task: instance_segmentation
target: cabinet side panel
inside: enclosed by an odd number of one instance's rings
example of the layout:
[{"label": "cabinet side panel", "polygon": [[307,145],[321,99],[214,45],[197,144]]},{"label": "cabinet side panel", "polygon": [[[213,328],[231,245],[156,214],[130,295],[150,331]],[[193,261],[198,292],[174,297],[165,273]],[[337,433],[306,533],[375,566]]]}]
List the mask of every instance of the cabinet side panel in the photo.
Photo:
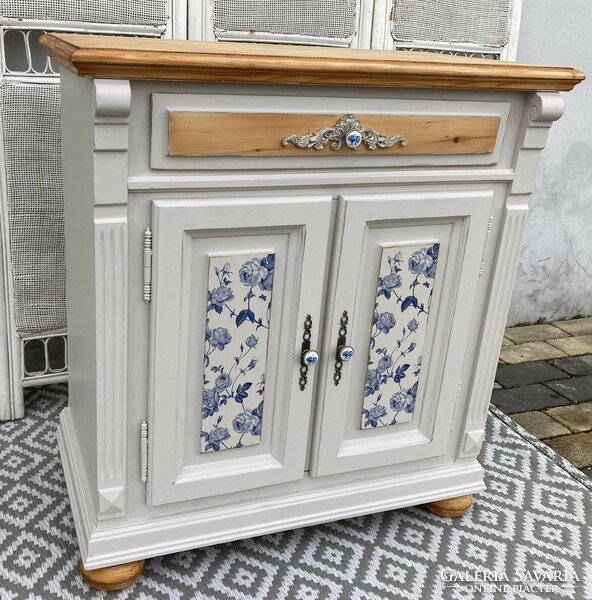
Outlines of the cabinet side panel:
[{"label": "cabinet side panel", "polygon": [[69,405],[78,440],[85,440],[81,445],[81,452],[89,484],[94,493],[96,488],[96,420],[95,305],[94,233],[93,218],[94,197],[93,190],[93,141],[94,109],[92,85],[90,80],[76,77],[64,69],[61,77],[62,91],[63,149],[64,175],[64,204],[66,243],[68,336],[69,348]]}]

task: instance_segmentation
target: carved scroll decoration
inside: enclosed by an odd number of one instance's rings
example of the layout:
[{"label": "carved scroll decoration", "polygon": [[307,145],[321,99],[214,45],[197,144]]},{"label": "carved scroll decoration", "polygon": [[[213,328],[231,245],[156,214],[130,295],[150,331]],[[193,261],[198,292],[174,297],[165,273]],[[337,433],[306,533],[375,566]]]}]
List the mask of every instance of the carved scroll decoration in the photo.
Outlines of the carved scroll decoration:
[{"label": "carved scroll decoration", "polygon": [[402,148],[408,144],[407,140],[400,135],[388,136],[378,133],[371,128],[363,127],[357,118],[352,115],[345,115],[332,127],[326,127],[315,132],[300,136],[292,135],[286,137],[281,141],[283,147],[291,143],[300,148],[322,150],[328,143],[333,150],[340,150],[344,144],[352,150],[356,150],[364,145],[370,150],[389,148],[399,144]]}]

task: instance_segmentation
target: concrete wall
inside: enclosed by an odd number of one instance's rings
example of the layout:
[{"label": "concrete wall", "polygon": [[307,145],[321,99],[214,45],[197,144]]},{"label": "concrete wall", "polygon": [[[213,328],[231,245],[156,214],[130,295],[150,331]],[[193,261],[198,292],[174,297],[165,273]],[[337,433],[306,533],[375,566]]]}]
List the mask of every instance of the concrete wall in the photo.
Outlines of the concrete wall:
[{"label": "concrete wall", "polygon": [[568,318],[578,315],[592,315],[592,40],[592,2],[585,0],[524,0],[524,4],[517,59],[522,62],[572,66],[588,74],[588,79],[565,96],[565,115],[552,127],[547,146],[543,153],[538,173],[536,190],[531,199],[531,211],[509,315],[508,324]]}]

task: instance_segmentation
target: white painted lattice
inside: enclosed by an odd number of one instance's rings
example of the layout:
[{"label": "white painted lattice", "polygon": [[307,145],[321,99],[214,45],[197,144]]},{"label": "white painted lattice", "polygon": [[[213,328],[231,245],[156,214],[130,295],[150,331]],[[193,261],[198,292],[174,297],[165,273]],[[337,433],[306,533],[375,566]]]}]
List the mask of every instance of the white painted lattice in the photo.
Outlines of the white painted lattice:
[{"label": "white painted lattice", "polygon": [[68,368],[65,302],[65,260],[64,253],[60,113],[59,66],[45,55],[38,40],[46,32],[60,32],[152,36],[162,36],[168,21],[169,0],[141,0],[135,3],[124,0],[64,0],[0,1],[0,173],[2,242],[1,255],[5,286],[0,286],[0,304],[5,304],[5,313],[0,320],[0,335],[7,338],[6,366],[0,365],[9,374],[0,383],[0,419],[20,418],[24,415],[23,387],[66,381]]},{"label": "white painted lattice", "polygon": [[428,42],[468,43],[486,47],[503,48],[508,40],[511,0],[393,0],[390,26],[392,36],[396,43],[422,40]]},{"label": "white painted lattice", "polygon": [[22,371],[23,375],[22,382],[23,387],[27,387],[49,383],[56,383],[67,380],[68,362],[68,356],[67,335],[65,331],[59,331],[41,335],[29,336],[22,338]]},{"label": "white painted lattice", "polygon": [[[250,41],[349,47],[369,47],[373,0],[197,0],[189,4],[188,27],[188,39],[197,39],[227,41]],[[183,14],[178,6],[175,2],[175,14]],[[183,31],[182,27],[176,22],[174,31]]]},{"label": "white painted lattice", "polygon": [[16,330],[20,334],[32,334],[66,328],[65,285],[65,266],[60,114],[60,92],[58,84],[5,80],[0,85],[0,111],[3,191],[5,195],[5,211],[8,227],[8,248],[12,269],[12,281]]},{"label": "white painted lattice", "polygon": [[2,72],[4,76],[15,76],[42,77],[46,76],[53,77],[59,75],[59,68],[42,50],[38,39],[46,32],[41,29],[24,29],[0,27],[0,53],[2,64]]},{"label": "white painted lattice", "polygon": [[283,2],[276,0],[212,0],[212,19],[214,30],[217,34],[229,31],[246,32],[263,32],[281,34],[295,34],[321,38],[351,39],[356,31],[356,0],[290,0],[290,2]]},{"label": "white painted lattice", "polygon": [[0,15],[4,18],[8,19],[68,22],[82,22],[96,24],[165,26],[168,16],[168,2],[164,0],[111,0],[105,1],[89,0],[0,0]]},{"label": "white painted lattice", "polygon": [[375,0],[373,12],[372,48],[436,52],[441,54],[458,55],[480,58],[515,60],[521,12],[522,0]]}]

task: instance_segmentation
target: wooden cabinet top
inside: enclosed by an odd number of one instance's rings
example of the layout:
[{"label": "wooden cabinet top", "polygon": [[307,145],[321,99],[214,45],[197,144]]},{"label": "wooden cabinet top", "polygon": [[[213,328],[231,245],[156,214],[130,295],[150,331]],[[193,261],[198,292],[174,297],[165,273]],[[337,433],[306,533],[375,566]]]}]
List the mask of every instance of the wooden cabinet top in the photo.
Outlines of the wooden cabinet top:
[{"label": "wooden cabinet top", "polygon": [[405,88],[438,88],[533,91],[568,91],[584,79],[584,74],[572,68],[543,66],[415,52],[342,49],[268,44],[203,42],[72,34],[47,34],[40,39],[47,53],[63,66],[81,76],[108,78],[280,84],[335,85]]}]

